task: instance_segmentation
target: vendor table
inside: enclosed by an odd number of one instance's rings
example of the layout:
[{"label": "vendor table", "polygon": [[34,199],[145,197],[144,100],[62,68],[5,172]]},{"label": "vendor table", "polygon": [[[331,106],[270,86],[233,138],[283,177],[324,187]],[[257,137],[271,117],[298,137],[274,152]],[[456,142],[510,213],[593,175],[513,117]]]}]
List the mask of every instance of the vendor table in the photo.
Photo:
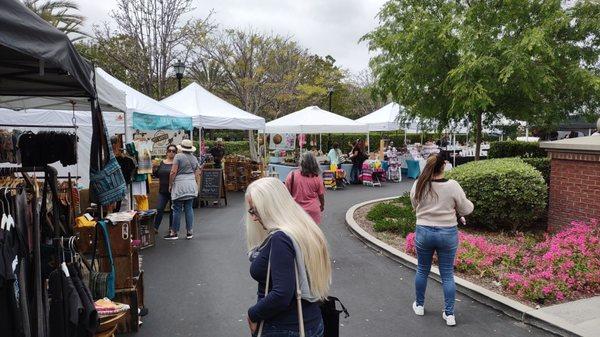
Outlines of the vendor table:
[{"label": "vendor table", "polygon": [[[407,176],[410,178],[417,179],[420,175],[420,174],[423,170],[426,164],[426,160],[422,159],[418,160],[414,160],[410,159],[406,161],[406,165],[407,163],[408,169]],[[449,172],[453,168],[452,164],[448,163],[446,163],[444,170]]]},{"label": "vendor table", "polygon": [[[348,174],[350,173],[352,168],[352,164],[341,164],[341,169],[343,170]],[[330,166],[328,165],[319,165],[321,170],[322,171],[326,171],[330,169]]]},{"label": "vendor table", "polygon": [[285,180],[288,174],[292,171],[298,168],[299,167],[286,165],[278,164],[269,164],[268,167],[268,171],[274,171],[278,173],[279,179],[283,182],[285,182]]},{"label": "vendor table", "polygon": [[[297,166],[293,166],[278,164],[268,164],[268,171],[273,171],[277,172],[280,180],[284,183],[288,174],[292,171],[299,168]],[[341,167],[348,175],[350,173],[352,168],[352,164],[342,164]],[[327,171],[330,169],[329,165],[320,165],[321,172]]]},{"label": "vendor table", "polygon": [[407,175],[409,178],[416,179],[419,177],[421,171],[420,168],[419,161],[410,159],[408,159],[407,161],[406,159],[407,168],[408,170]]}]

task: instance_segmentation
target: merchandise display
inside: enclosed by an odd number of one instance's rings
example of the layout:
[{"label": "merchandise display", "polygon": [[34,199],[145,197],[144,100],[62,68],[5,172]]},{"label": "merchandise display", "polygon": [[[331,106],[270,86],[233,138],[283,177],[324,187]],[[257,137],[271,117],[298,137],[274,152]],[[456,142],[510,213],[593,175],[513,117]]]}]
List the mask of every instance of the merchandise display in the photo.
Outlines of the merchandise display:
[{"label": "merchandise display", "polygon": [[376,160],[368,159],[363,162],[362,167],[362,173],[360,177],[364,185],[369,186],[381,186],[381,183],[386,181],[385,171],[382,167],[382,163],[380,160]]},{"label": "merchandise display", "polygon": [[250,183],[262,177],[264,172],[263,165],[260,163],[254,162],[246,157],[238,155],[227,155],[224,159],[224,170],[225,186],[228,191],[236,191],[245,190]]}]

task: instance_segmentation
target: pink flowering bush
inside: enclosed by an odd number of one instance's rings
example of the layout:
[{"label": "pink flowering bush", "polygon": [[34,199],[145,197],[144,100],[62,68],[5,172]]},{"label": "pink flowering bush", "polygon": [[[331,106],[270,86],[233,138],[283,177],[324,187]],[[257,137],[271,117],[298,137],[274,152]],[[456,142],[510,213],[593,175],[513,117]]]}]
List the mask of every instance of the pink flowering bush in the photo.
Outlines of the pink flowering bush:
[{"label": "pink flowering bush", "polygon": [[[523,299],[539,303],[557,302],[600,293],[600,225],[595,219],[588,223],[573,221],[570,226],[553,235],[546,234],[542,241],[536,242],[524,235],[517,235],[512,244],[495,244],[490,242],[483,236],[459,232],[459,244],[455,264],[456,270],[463,273],[500,282],[504,289]],[[406,252],[416,256],[415,236],[412,232],[406,238]]]}]

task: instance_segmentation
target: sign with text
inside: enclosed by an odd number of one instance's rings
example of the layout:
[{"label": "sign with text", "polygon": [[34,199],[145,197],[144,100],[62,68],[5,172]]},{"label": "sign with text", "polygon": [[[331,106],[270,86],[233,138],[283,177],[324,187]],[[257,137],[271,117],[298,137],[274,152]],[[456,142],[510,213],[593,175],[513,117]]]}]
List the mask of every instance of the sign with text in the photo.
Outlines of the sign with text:
[{"label": "sign with text", "polygon": [[176,145],[180,144],[183,139],[189,139],[189,138],[185,131],[181,130],[177,131],[167,130],[155,130],[151,131],[139,130],[134,134],[134,139],[139,139],[139,137],[149,141],[153,142],[153,149],[151,153],[153,157],[157,156],[161,157],[166,155],[166,149],[169,144],[173,144]]},{"label": "sign with text", "polygon": [[199,195],[199,200],[204,201],[218,201],[223,198],[226,199],[224,184],[223,169],[203,169],[201,175]]}]

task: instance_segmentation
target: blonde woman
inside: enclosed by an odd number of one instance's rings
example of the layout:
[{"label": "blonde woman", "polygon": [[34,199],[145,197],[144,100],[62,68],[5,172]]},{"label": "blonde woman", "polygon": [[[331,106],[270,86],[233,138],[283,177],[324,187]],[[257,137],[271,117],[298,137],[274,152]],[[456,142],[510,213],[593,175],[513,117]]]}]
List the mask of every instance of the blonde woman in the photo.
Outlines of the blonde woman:
[{"label": "blonde woman", "polygon": [[[258,282],[258,302],[248,310],[248,322],[252,334],[256,336],[261,328],[261,337],[300,336],[299,329],[304,329],[306,337],[323,337],[324,329],[318,301],[325,299],[328,294],[331,281],[331,268],[327,244],[324,234],[311,217],[293,200],[285,186],[277,178],[263,178],[256,181],[249,186],[246,193],[247,219],[247,239],[251,264],[250,271],[251,277]],[[296,292],[297,279],[301,293],[302,312],[299,313]],[[265,295],[268,273],[268,291]]]}]

